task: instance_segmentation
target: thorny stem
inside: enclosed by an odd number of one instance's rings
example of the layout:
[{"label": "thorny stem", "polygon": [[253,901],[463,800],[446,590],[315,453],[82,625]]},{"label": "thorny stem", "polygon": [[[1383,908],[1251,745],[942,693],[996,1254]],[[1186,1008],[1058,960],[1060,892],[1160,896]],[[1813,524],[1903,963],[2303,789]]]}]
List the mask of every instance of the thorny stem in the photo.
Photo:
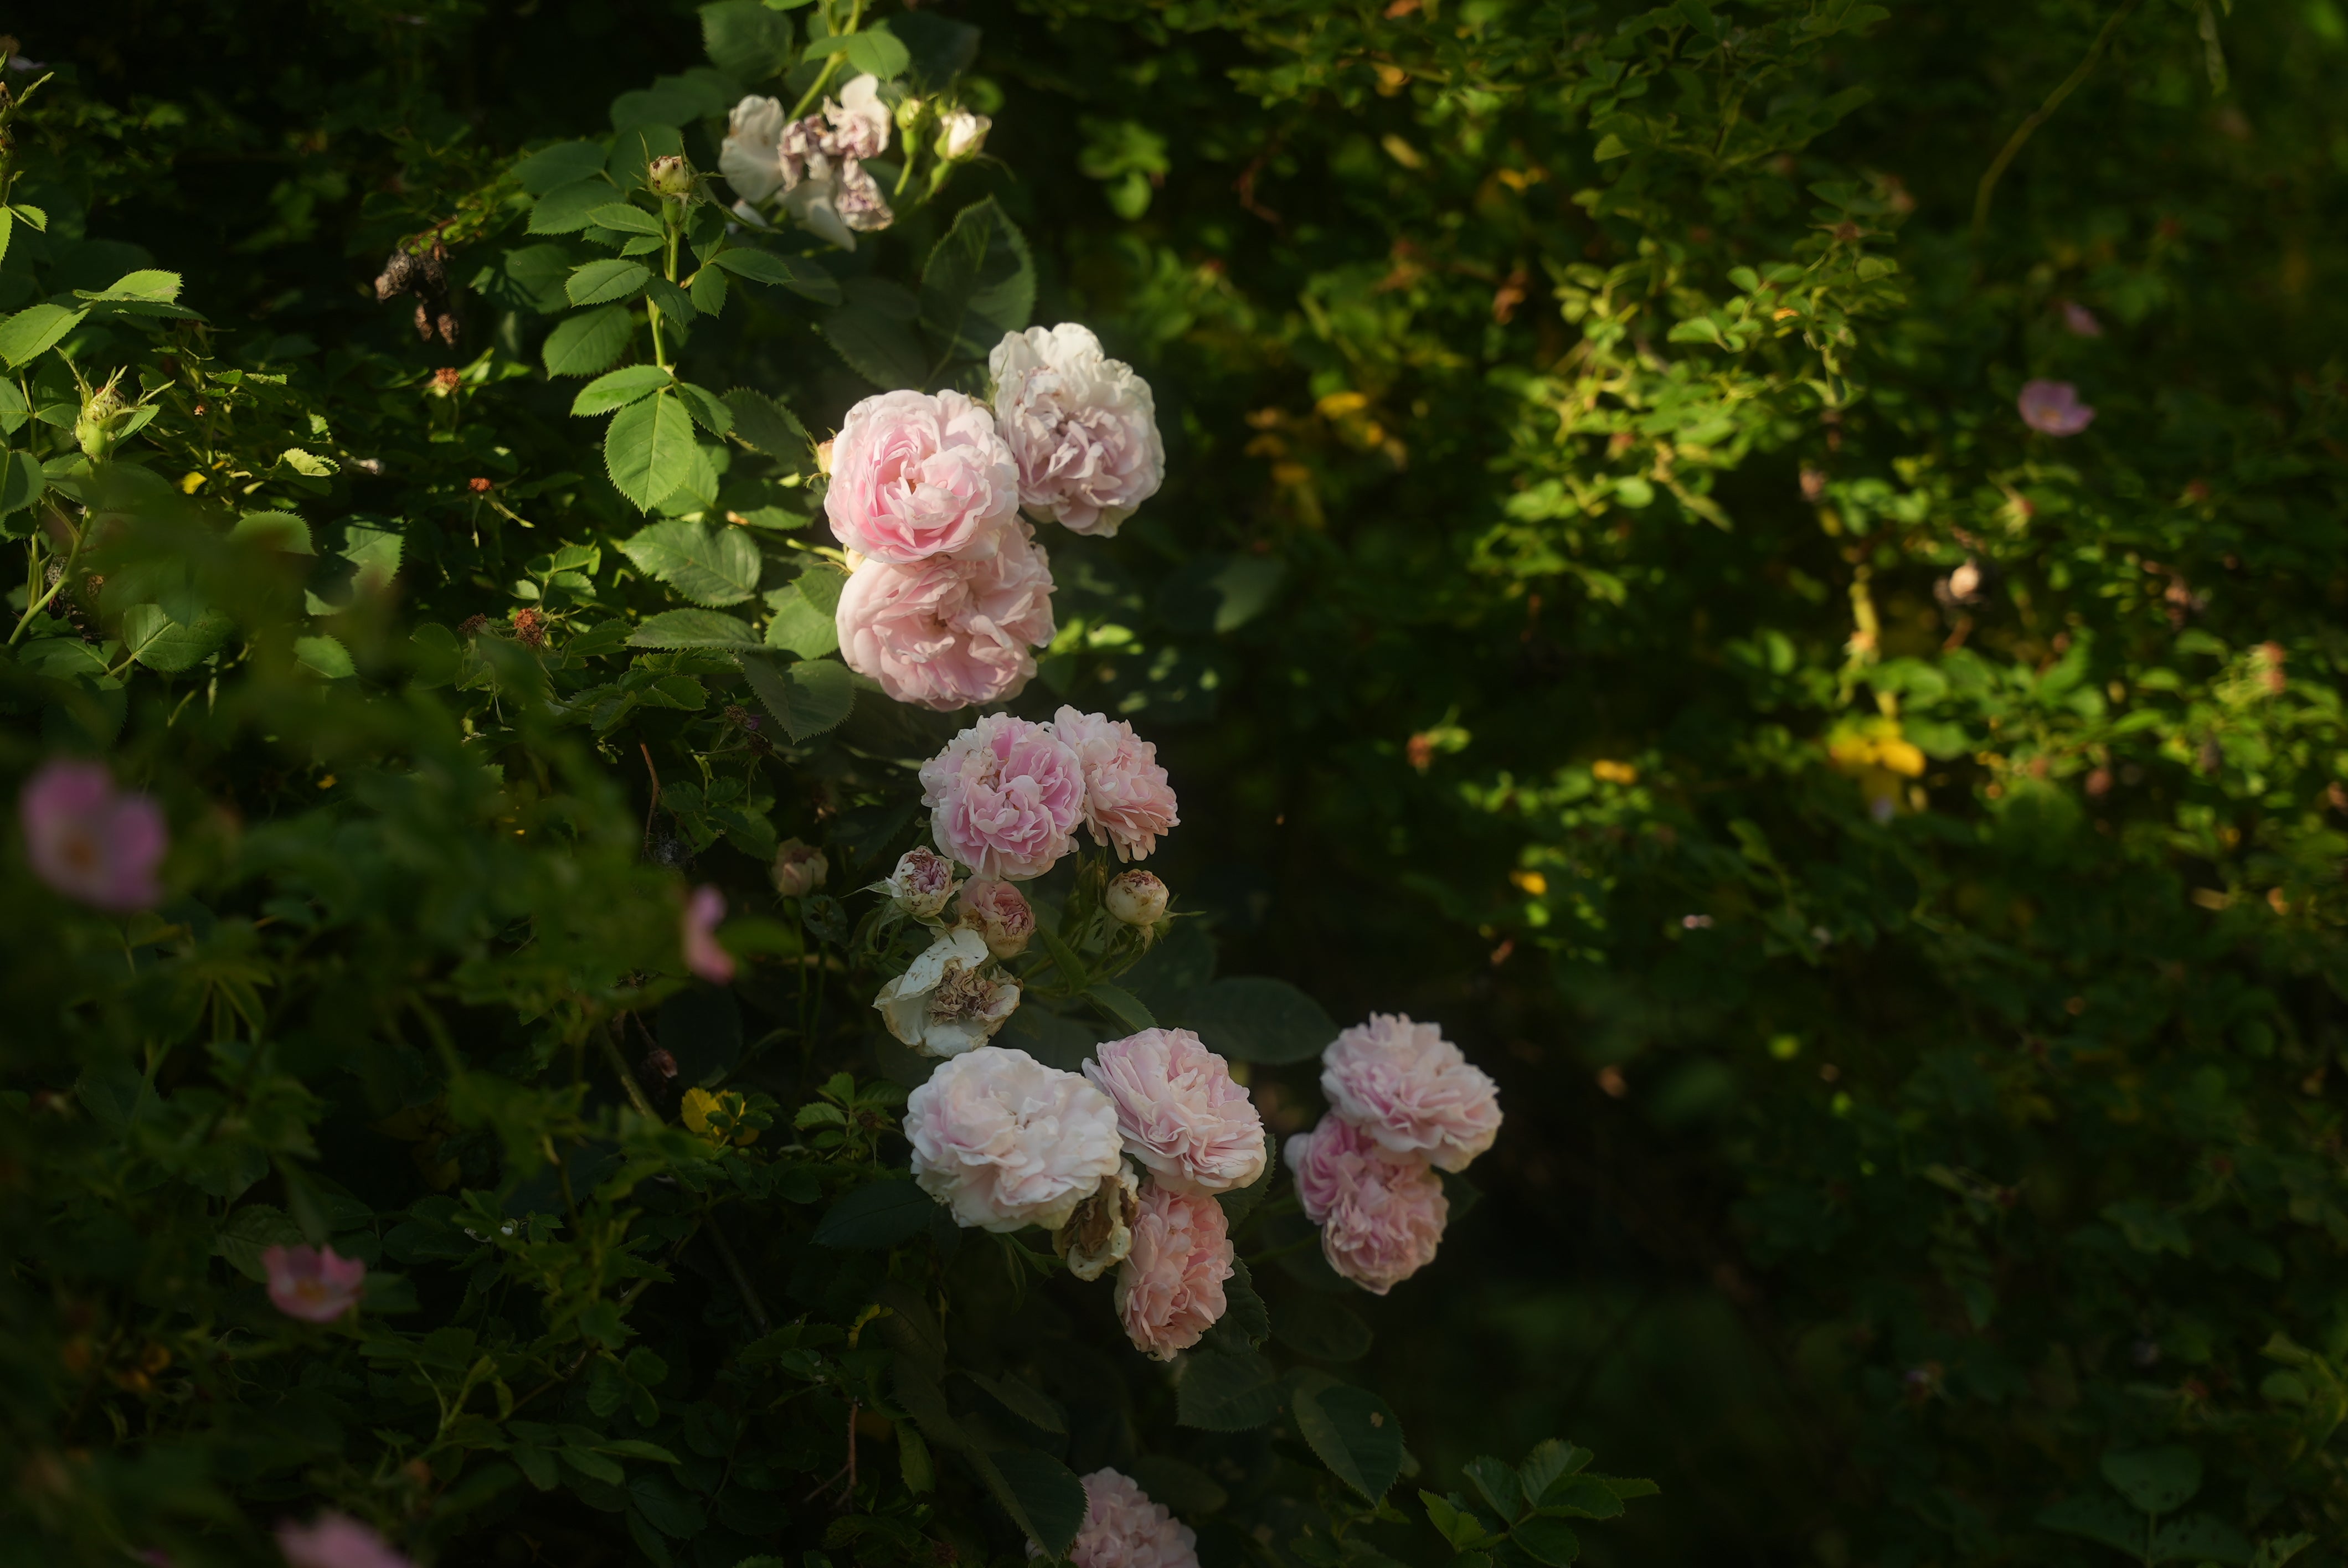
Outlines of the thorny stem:
[{"label": "thorny stem", "polygon": [[1990,207],[1998,180],[2035,131],[2092,72],[2117,29],[2137,5],[2140,0],[2123,0],[2096,36],[2078,67],[2015,129],[1979,182],[1972,225],[1972,242],[1978,272]]}]

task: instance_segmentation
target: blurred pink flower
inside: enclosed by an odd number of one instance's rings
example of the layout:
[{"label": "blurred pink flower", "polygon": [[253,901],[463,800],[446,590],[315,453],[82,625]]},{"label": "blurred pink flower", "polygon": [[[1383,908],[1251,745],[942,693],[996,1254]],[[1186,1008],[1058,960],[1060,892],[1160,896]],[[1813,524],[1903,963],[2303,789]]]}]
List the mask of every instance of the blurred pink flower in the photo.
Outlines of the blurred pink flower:
[{"label": "blurred pink flower", "polygon": [[2069,436],[2084,431],[2096,418],[2096,408],[2079,402],[2076,387],[2072,384],[2035,378],[2024,384],[2016,404],[2024,422],[2034,430],[2054,436]]},{"label": "blurred pink flower", "polygon": [[1097,845],[1114,847],[1120,862],[1141,858],[1152,852],[1158,836],[1179,824],[1176,798],[1164,768],[1157,764],[1155,744],[1138,739],[1129,723],[1062,706],[1051,723],[1055,734],[1076,754],[1082,764],[1086,786],[1085,820]]},{"label": "blurred pink flower", "polygon": [[283,1314],[309,1322],[326,1323],[340,1318],[357,1303],[367,1271],[364,1262],[341,1257],[329,1247],[322,1249],[305,1245],[272,1245],[260,1257],[265,1272],[269,1298]]},{"label": "blurred pink flower", "polygon": [[1212,1194],[1247,1186],[1262,1174],[1269,1155],[1262,1120],[1246,1090],[1232,1078],[1226,1061],[1188,1030],[1152,1029],[1096,1047],[1096,1060],[1084,1063],[1083,1073],[1116,1102],[1125,1150],[1151,1173],[1156,1182],[1172,1190]]},{"label": "blurred pink flower", "polygon": [[867,559],[855,568],[835,611],[843,660],[853,670],[879,682],[891,700],[948,712],[1015,697],[1036,670],[1033,650],[1050,644],[1055,633],[1051,600],[1054,586],[1046,553],[1033,542],[1033,528],[1014,518],[991,536],[992,554],[939,556],[905,567]]},{"label": "blurred pink flower", "polygon": [[[1133,1480],[1111,1469],[1104,1469],[1081,1478],[1087,1500],[1086,1521],[1069,1548],[1066,1560],[1076,1568],[1199,1568],[1195,1532],[1148,1497]],[[1026,1553],[1031,1561],[1043,1555],[1031,1541]]]},{"label": "blurred pink flower", "polygon": [[736,974],[736,960],[718,942],[714,933],[727,907],[723,894],[712,885],[701,885],[690,894],[681,920],[681,942],[686,968],[701,979],[723,985],[731,981]]},{"label": "blurred pink flower", "polygon": [[1285,1151],[1304,1214],[1321,1228],[1323,1255],[1337,1273],[1375,1294],[1383,1295],[1434,1259],[1447,1217],[1447,1203],[1438,1177],[1423,1159],[1397,1154],[1379,1145],[1350,1123],[1334,1115],[1324,1117],[1312,1132],[1291,1136]]},{"label": "blurred pink flower", "polygon": [[1132,1344],[1156,1359],[1167,1360],[1195,1345],[1228,1308],[1225,1284],[1233,1275],[1234,1253],[1221,1205],[1210,1194],[1178,1192],[1153,1182],[1144,1186],[1128,1254],[1119,1266],[1115,1287],[1115,1304]]},{"label": "blurred pink flower", "polygon": [[1056,1231],[1122,1162],[1114,1105],[1080,1075],[1046,1066],[1020,1050],[983,1045],[947,1061],[909,1095],[904,1130],[912,1149],[911,1168],[920,1188],[950,1206],[958,1225],[1012,1233],[1032,1224]]},{"label": "blurred pink flower", "polygon": [[2065,301],[2061,306],[2065,326],[2071,333],[2079,337],[2095,338],[2102,336],[2104,330],[2097,317],[2086,307],[2075,301]]},{"label": "blurred pink flower", "polygon": [[1073,833],[1083,815],[1086,791],[1078,758],[1048,727],[1005,714],[991,714],[959,734],[920,769],[924,804],[932,808],[932,833],[939,850],[983,876],[1025,880],[1043,876],[1073,847]]},{"label": "blurred pink flower", "polygon": [[108,768],[99,763],[61,760],[46,763],[25,785],[19,803],[27,859],[36,875],[55,890],[102,909],[119,912],[151,907],[163,897],[155,874],[168,845],[168,832],[160,807],[147,795],[118,790]]},{"label": "blurred pink flower", "polygon": [[1441,1169],[1457,1172],[1492,1145],[1502,1120],[1493,1080],[1470,1063],[1435,1025],[1417,1023],[1404,1015],[1374,1014],[1366,1023],[1345,1030],[1323,1052],[1323,1091],[1334,1113],[1357,1126],[1373,1140],[1397,1153],[1424,1157]]},{"label": "blurred pink flower", "polygon": [[994,551],[993,538],[1017,510],[1019,473],[988,409],[951,389],[935,395],[900,389],[869,397],[849,410],[833,445],[831,482],[824,503],[832,531],[842,545],[870,559],[907,566],[944,553],[982,557]]},{"label": "blurred pink flower", "polygon": [[981,878],[969,882],[962,891],[959,906],[960,919],[982,936],[991,955],[998,958],[1014,958],[1025,950],[1035,930],[1035,917],[1029,903],[1014,884],[997,879]]},{"label": "blurred pink flower", "polygon": [[339,1512],[328,1510],[305,1525],[287,1521],[279,1526],[276,1539],[290,1568],[414,1568],[409,1560],[392,1548],[374,1529]]}]

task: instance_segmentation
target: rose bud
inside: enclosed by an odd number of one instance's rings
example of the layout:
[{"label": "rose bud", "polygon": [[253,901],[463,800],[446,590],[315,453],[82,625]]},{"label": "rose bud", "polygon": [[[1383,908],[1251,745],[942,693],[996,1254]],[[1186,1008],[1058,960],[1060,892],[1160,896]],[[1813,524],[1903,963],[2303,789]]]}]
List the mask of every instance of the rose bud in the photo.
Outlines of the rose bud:
[{"label": "rose bud", "polygon": [[982,150],[992,123],[990,117],[956,109],[942,115],[940,121],[941,132],[937,146],[938,156],[951,162],[973,158]]},{"label": "rose bud", "polygon": [[828,876],[828,859],[822,851],[796,838],[782,842],[778,847],[772,869],[772,880],[779,895],[787,898],[802,897],[823,886]]},{"label": "rose bud", "polygon": [[907,914],[922,920],[933,917],[944,908],[954,889],[952,863],[932,850],[918,847],[905,853],[884,886],[889,894]]},{"label": "rose bud", "polygon": [[1143,927],[1152,926],[1166,914],[1170,894],[1162,880],[1148,871],[1137,869],[1124,872],[1108,883],[1104,894],[1104,904],[1113,917],[1129,926]]},{"label": "rose bud", "polygon": [[654,191],[666,197],[681,197],[692,190],[695,175],[686,159],[680,156],[670,155],[651,159],[646,170],[647,183]]},{"label": "rose bud", "polygon": [[998,959],[1013,958],[1025,951],[1036,927],[1033,908],[1013,884],[996,879],[976,878],[964,886],[959,900],[960,922],[983,937],[990,953]]}]

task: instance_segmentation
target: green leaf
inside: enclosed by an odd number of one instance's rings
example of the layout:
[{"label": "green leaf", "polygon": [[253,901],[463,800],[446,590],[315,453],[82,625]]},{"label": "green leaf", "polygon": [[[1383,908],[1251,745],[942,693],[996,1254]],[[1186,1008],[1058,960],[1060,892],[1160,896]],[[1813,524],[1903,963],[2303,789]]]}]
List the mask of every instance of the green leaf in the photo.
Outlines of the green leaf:
[{"label": "green leaf", "polygon": [[2179,1444],[2143,1450],[2106,1452],[2099,1462],[2103,1476],[2137,1508],[2152,1515],[2170,1512],[2182,1506],[2199,1490],[2203,1479],[2202,1463],[2191,1450]]},{"label": "green leaf", "polygon": [[1404,1445],[1399,1423],[1378,1396],[1350,1385],[1334,1384],[1316,1389],[1298,1389],[1291,1404],[1298,1430],[1323,1463],[1351,1488],[1374,1502],[1384,1496],[1400,1472]]},{"label": "green leaf", "polygon": [[736,387],[725,395],[724,401],[733,416],[732,435],[750,448],[791,464],[804,466],[808,462],[812,443],[797,415],[778,400],[755,390]]},{"label": "green leaf", "polygon": [[1591,1451],[1561,1440],[1549,1439],[1537,1445],[1517,1469],[1524,1498],[1536,1506],[1546,1505],[1550,1500],[1548,1494],[1552,1486],[1583,1470],[1593,1457]]},{"label": "green leaf", "polygon": [[267,1276],[261,1255],[273,1246],[303,1245],[304,1238],[301,1228],[284,1211],[269,1204],[245,1204],[230,1212],[215,1235],[211,1251],[249,1280],[263,1283]]},{"label": "green leaf", "polygon": [[1343,1362],[1355,1360],[1366,1353],[1374,1341],[1370,1327],[1337,1297],[1322,1294],[1292,1292],[1283,1298],[1282,1311],[1272,1327],[1274,1337],[1300,1354],[1318,1361]]},{"label": "green leaf", "polygon": [[2150,1560],[2155,1564],[2175,1562],[2250,1564],[2255,1553],[2250,1542],[2233,1527],[2207,1514],[2193,1514],[2162,1523],[2153,1534]]},{"label": "green leaf", "polygon": [[829,272],[813,261],[738,244],[727,246],[710,258],[711,263],[750,281],[788,289],[820,304],[835,305],[843,298],[839,283]]},{"label": "green leaf", "polygon": [[2147,1541],[2146,1518],[2107,1492],[2077,1495],[2040,1510],[2034,1520],[2041,1527],[2085,1537],[2139,1556]]},{"label": "green leaf", "polygon": [[633,333],[633,317],[626,306],[613,305],[564,320],[549,333],[541,354],[549,375],[592,375],[605,369],[623,354]]},{"label": "green leaf", "polygon": [[591,416],[610,413],[633,403],[675,382],[671,373],[656,364],[638,364],[619,369],[600,376],[582,388],[574,400],[571,412],[575,416]]},{"label": "green leaf", "polygon": [[1184,1359],[1177,1389],[1178,1424],[1200,1430],[1230,1432],[1252,1430],[1267,1424],[1279,1413],[1282,1388],[1271,1364],[1258,1353],[1232,1354],[1200,1350],[1189,1353]]},{"label": "green leaf", "polygon": [[1096,982],[1086,992],[1086,999],[1114,1023],[1132,1033],[1157,1028],[1157,1021],[1149,1009],[1129,992],[1113,984]]},{"label": "green leaf", "polygon": [[736,618],[708,610],[675,610],[648,617],[629,635],[629,646],[663,650],[747,648],[757,646],[753,630]]},{"label": "green leaf", "polygon": [[1577,1475],[1559,1478],[1540,1493],[1536,1495],[1540,1512],[1565,1516],[1603,1520],[1618,1517],[1623,1512],[1623,1500],[1599,1477]]},{"label": "green leaf", "polygon": [[592,209],[588,215],[590,222],[601,228],[617,232],[657,236],[664,236],[667,231],[658,218],[643,209],[623,201],[613,201]]},{"label": "green leaf", "polygon": [[1064,1464],[1048,1455],[1024,1447],[997,1450],[985,1456],[990,1481],[999,1481],[998,1498],[1046,1558],[1062,1558],[1084,1523],[1089,1502],[1080,1480]]},{"label": "green leaf", "polygon": [[939,1206],[937,1202],[910,1179],[888,1179],[855,1188],[834,1204],[819,1223],[811,1239],[816,1245],[837,1249],[875,1250],[887,1248],[925,1232]]},{"label": "green leaf", "polygon": [[732,428],[733,416],[729,407],[704,388],[691,383],[678,382],[676,390],[695,421],[712,435],[722,436]]},{"label": "green leaf", "polygon": [[574,140],[556,144],[522,159],[515,167],[514,174],[525,193],[541,197],[558,188],[598,176],[604,167],[608,152],[602,145],[592,141]]},{"label": "green leaf", "polygon": [[331,636],[316,635],[296,639],[294,645],[296,661],[302,667],[329,680],[346,678],[355,674],[355,667],[347,650],[340,641]]},{"label": "green leaf", "polygon": [[641,290],[652,275],[650,270],[639,262],[620,259],[607,259],[586,262],[572,272],[566,285],[567,295],[575,306],[600,304],[629,298]]},{"label": "green leaf", "polygon": [[1578,1559],[1581,1544],[1577,1533],[1560,1520],[1536,1516],[1513,1526],[1509,1538],[1528,1556],[1550,1568],[1564,1568]]},{"label": "green leaf", "polygon": [[738,603],[753,596],[764,563],[758,547],[744,529],[684,521],[651,524],[622,543],[622,549],[641,570],[664,582],[698,604],[716,608]]},{"label": "green leaf", "polygon": [[720,0],[699,7],[705,50],[716,67],[748,84],[757,84],[788,68],[792,62],[793,26],[790,19],[756,0]]},{"label": "green leaf", "polygon": [[56,344],[77,325],[87,313],[86,308],[69,308],[52,303],[36,304],[7,318],[0,326],[0,358],[12,366],[22,365]]},{"label": "green leaf", "polygon": [[593,210],[613,201],[616,194],[613,185],[603,178],[580,178],[550,190],[533,205],[527,229],[531,234],[568,234],[580,232],[589,227]]},{"label": "green leaf", "polygon": [[871,73],[886,81],[901,74],[911,63],[911,56],[905,46],[890,31],[887,22],[875,22],[848,36],[846,52],[849,63],[856,71]]},{"label": "green leaf", "polygon": [[14,435],[32,415],[32,405],[17,384],[0,376],[0,435]]},{"label": "green leaf", "polygon": [[1234,977],[1219,979],[1193,993],[1184,1020],[1214,1051],[1235,1060],[1272,1064],[1301,1061],[1318,1056],[1340,1031],[1315,1000],[1286,981],[1262,977]]},{"label": "green leaf", "polygon": [[970,1368],[963,1374],[1003,1405],[1009,1412],[1044,1431],[1065,1435],[1067,1430],[1064,1413],[1045,1396],[1020,1378],[1007,1372],[993,1378]]},{"label": "green leaf", "polygon": [[125,610],[121,623],[121,636],[125,652],[149,669],[167,673],[181,672],[209,657],[225,643],[234,626],[226,616],[207,611],[191,625],[181,625],[157,604],[140,604]]},{"label": "green leaf", "polygon": [[698,314],[689,295],[681,287],[655,274],[645,285],[646,295],[652,305],[658,309],[664,318],[689,326]]},{"label": "green leaf", "polygon": [[649,510],[694,477],[701,461],[696,450],[691,417],[673,394],[664,391],[619,411],[607,430],[603,446],[607,472],[616,489],[640,509]]},{"label": "green leaf", "polygon": [[1520,1479],[1516,1470],[1498,1460],[1488,1456],[1478,1456],[1463,1466],[1463,1472],[1503,1522],[1514,1521],[1526,1511],[1527,1503],[1521,1491]]},{"label": "green leaf", "polygon": [[692,304],[698,314],[714,318],[721,315],[728,298],[728,281],[726,272],[715,266],[703,266],[696,271],[690,281],[688,292]]},{"label": "green leaf", "polygon": [[46,478],[41,466],[30,454],[0,449],[0,517],[28,507],[39,499],[46,487]]},{"label": "green leaf", "polygon": [[850,302],[828,313],[820,325],[823,334],[851,369],[880,389],[921,388],[927,381],[931,361],[909,327],[918,313],[918,303],[902,291],[875,281],[860,284]]},{"label": "green leaf", "polygon": [[779,666],[763,654],[742,654],[738,660],[755,694],[797,744],[835,727],[847,718],[855,702],[852,675],[844,664],[825,658]]},{"label": "green leaf", "polygon": [[920,323],[953,357],[984,360],[1005,334],[1025,329],[1032,315],[1036,288],[1035,270],[1026,241],[992,197],[962,210],[949,231],[932,250],[922,273],[920,299]]},{"label": "green leaf", "polygon": [[799,583],[795,582],[768,595],[768,602],[773,613],[765,638],[767,646],[793,652],[804,660],[819,659],[838,650],[839,644],[835,615],[815,607]]},{"label": "green leaf", "polygon": [[97,302],[115,302],[167,303],[176,301],[182,285],[181,275],[168,271],[149,269],[126,273],[107,290],[93,293],[77,290],[77,296]]},{"label": "green leaf", "polygon": [[1226,1312],[1210,1327],[1202,1344],[1212,1349],[1237,1352],[1257,1349],[1272,1333],[1268,1307],[1253,1286],[1251,1274],[1244,1259],[1232,1258],[1232,1275],[1225,1283]]}]

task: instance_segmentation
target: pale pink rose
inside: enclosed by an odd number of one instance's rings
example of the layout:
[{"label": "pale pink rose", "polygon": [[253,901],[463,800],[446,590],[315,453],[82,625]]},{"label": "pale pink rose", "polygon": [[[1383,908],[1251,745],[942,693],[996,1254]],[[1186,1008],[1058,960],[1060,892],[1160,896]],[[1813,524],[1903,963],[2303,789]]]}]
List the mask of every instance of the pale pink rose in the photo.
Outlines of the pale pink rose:
[{"label": "pale pink rose", "polygon": [[681,945],[687,969],[703,979],[720,984],[730,983],[736,973],[736,960],[718,942],[714,932],[727,909],[724,895],[713,886],[704,885],[695,888],[688,897],[680,923]]},{"label": "pale pink rose", "polygon": [[906,913],[919,919],[927,919],[942,912],[955,887],[952,861],[925,847],[916,847],[902,855],[891,876],[881,886]]},{"label": "pale pink rose", "polygon": [[771,878],[778,895],[786,898],[800,897],[822,886],[828,876],[828,858],[822,851],[796,838],[784,840],[778,846],[771,869]]},{"label": "pale pink rose", "polygon": [[1493,1081],[1441,1035],[1438,1026],[1414,1022],[1408,1016],[1374,1014],[1366,1023],[1345,1030],[1324,1051],[1322,1087],[1333,1111],[1396,1153],[1422,1156],[1440,1169],[1457,1173],[1493,1144],[1502,1120]]},{"label": "pale pink rose", "polygon": [[271,1302],[288,1316],[315,1323],[328,1323],[342,1317],[359,1299],[367,1268],[362,1261],[340,1257],[331,1247],[321,1249],[304,1245],[272,1245],[261,1256]]},{"label": "pale pink rose", "polygon": [[19,802],[27,861],[36,875],[55,890],[104,910],[123,912],[151,907],[163,897],[155,875],[168,846],[168,832],[160,807],[145,794],[118,790],[108,768],[98,763],[60,760],[44,764],[26,784]]},{"label": "pale pink rose", "polygon": [[1049,1068],[1020,1050],[983,1045],[946,1061],[909,1096],[904,1132],[912,1147],[912,1173],[922,1190],[950,1206],[958,1225],[1005,1233],[1031,1225],[1056,1230],[1121,1163],[1115,1106],[1079,1074]]},{"label": "pale pink rose", "polygon": [[286,1521],[276,1531],[278,1543],[289,1568],[412,1568],[410,1561],[390,1546],[374,1529],[343,1513],[328,1510],[305,1525]]},{"label": "pale pink rose", "polygon": [[1109,881],[1103,892],[1103,903],[1112,917],[1125,924],[1138,927],[1152,927],[1164,916],[1170,900],[1170,890],[1156,874],[1138,868],[1124,872]]},{"label": "pale pink rose", "polygon": [[1104,714],[1081,714],[1070,705],[1061,707],[1051,723],[1055,733],[1079,757],[1086,784],[1085,819],[1096,844],[1115,849],[1120,862],[1145,857],[1153,851],[1158,836],[1179,824],[1176,798],[1165,769],[1157,763],[1155,744],[1139,739],[1128,722],[1108,720]]},{"label": "pale pink rose", "polygon": [[964,110],[949,110],[940,117],[940,134],[934,149],[941,159],[958,161],[975,157],[982,151],[992,125],[991,117]]},{"label": "pale pink rose", "polygon": [[2024,383],[2017,399],[2017,408],[2024,423],[2034,429],[2054,436],[2069,436],[2084,431],[2096,418],[2096,409],[2079,401],[2076,386],[2069,383],[2038,379]]},{"label": "pale pink rose", "polygon": [[980,934],[990,952],[997,958],[1014,958],[1025,951],[1035,931],[1036,920],[1032,907],[1014,884],[997,879],[978,878],[964,886],[957,910],[962,922]]},{"label": "pale pink rose", "polygon": [[1051,727],[1000,713],[988,715],[961,733],[920,770],[924,804],[932,808],[933,838],[940,850],[983,876],[1025,880],[1043,876],[1074,846],[1073,833],[1081,816],[1086,792],[1076,756],[1056,737]]},{"label": "pale pink rose", "polygon": [[1018,473],[987,409],[952,389],[932,395],[900,389],[868,397],[849,411],[834,441],[831,480],[824,506],[833,532],[841,544],[870,559],[906,566],[942,554],[986,555],[995,548],[995,537],[1018,506]]},{"label": "pale pink rose", "polygon": [[[1195,1533],[1161,1505],[1153,1502],[1135,1481],[1115,1470],[1104,1469],[1081,1478],[1088,1500],[1085,1522],[1068,1550],[1067,1561],[1076,1568],[1199,1568]],[[1026,1550],[1031,1561],[1043,1554],[1032,1541]]]},{"label": "pale pink rose", "polygon": [[1235,1255],[1222,1207],[1209,1194],[1178,1192],[1152,1182],[1144,1188],[1127,1256],[1118,1267],[1114,1301],[1132,1344],[1156,1359],[1167,1360],[1195,1345],[1228,1309],[1225,1284],[1233,1275]]},{"label": "pale pink rose", "polygon": [[1291,1136],[1284,1152],[1305,1216],[1321,1228],[1323,1255],[1336,1273],[1381,1296],[1434,1259],[1447,1217],[1447,1203],[1438,1176],[1422,1158],[1394,1153],[1348,1122],[1334,1115],[1324,1117],[1312,1132]]},{"label": "pale pink rose", "polygon": [[987,972],[988,948],[978,932],[959,927],[937,933],[929,948],[901,975],[883,984],[873,1003],[892,1035],[922,1055],[956,1057],[981,1044],[996,1033],[1020,1004],[1023,988],[1006,974]]},{"label": "pale pink rose", "polygon": [[878,77],[867,72],[850,80],[841,90],[839,100],[823,104],[821,113],[829,127],[832,143],[842,156],[867,160],[880,156],[889,148],[893,118],[888,107],[880,100]]},{"label": "pale pink rose", "polygon": [[840,165],[837,177],[833,203],[842,223],[852,231],[875,231],[887,229],[893,221],[893,212],[877,180],[857,159],[848,159]]},{"label": "pale pink rose", "polygon": [[1149,1172],[1158,1184],[1176,1191],[1213,1194],[1247,1186],[1262,1174],[1269,1154],[1262,1122],[1246,1090],[1232,1078],[1226,1061],[1188,1030],[1152,1029],[1096,1047],[1095,1060],[1084,1063],[1083,1073],[1116,1102],[1125,1151]]},{"label": "pale pink rose", "polygon": [[908,567],[866,559],[858,564],[843,589],[835,616],[843,658],[851,669],[879,682],[892,700],[946,712],[1003,701],[1017,695],[1037,669],[1033,650],[1048,645],[1056,635],[1050,600],[1054,588],[1048,559],[1026,524],[1014,520],[994,535],[994,553],[983,559],[941,555]]},{"label": "pale pink rose", "polygon": [[1017,463],[1020,498],[1032,517],[1056,520],[1075,532],[1109,537],[1162,483],[1166,460],[1149,386],[1128,364],[1105,357],[1096,334],[1078,323],[1008,333],[989,355],[997,421]]},{"label": "pale pink rose", "polygon": [[728,131],[719,150],[718,170],[740,198],[755,205],[765,201],[785,184],[786,173],[780,159],[780,146],[786,123],[784,108],[776,98],[754,95],[742,98],[730,113]]}]

